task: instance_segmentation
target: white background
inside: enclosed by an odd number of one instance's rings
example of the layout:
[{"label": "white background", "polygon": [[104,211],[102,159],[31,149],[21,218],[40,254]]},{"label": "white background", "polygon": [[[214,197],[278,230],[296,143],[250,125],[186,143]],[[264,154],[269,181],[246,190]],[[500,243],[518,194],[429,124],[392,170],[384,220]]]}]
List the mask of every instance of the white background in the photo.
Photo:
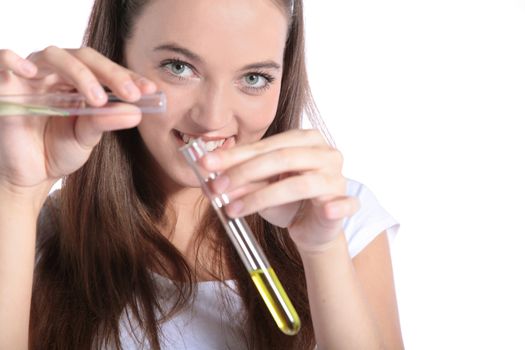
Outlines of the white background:
[{"label": "white background", "polygon": [[[311,84],[320,110],[345,157],[345,174],[366,184],[402,225],[393,247],[395,274],[402,326],[407,349],[524,349],[525,307],[525,256],[522,252],[525,210],[524,126],[520,120],[525,118],[525,0],[452,0],[430,1],[415,0],[321,1],[306,0],[307,45]],[[11,48],[24,55],[51,44],[68,47],[79,46],[92,0],[27,0],[3,1],[2,19],[0,23],[0,47]]]}]

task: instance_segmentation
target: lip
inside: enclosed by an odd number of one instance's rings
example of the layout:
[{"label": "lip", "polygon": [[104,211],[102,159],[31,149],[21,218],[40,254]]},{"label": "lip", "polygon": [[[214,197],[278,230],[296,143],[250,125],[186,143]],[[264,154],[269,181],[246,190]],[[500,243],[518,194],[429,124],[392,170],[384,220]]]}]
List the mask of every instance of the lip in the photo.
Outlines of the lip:
[{"label": "lip", "polygon": [[228,140],[227,139],[233,136],[211,136],[197,135],[189,133],[178,131],[180,130],[175,130],[176,133],[179,138],[183,137],[182,136],[181,134],[183,134],[192,138],[201,138],[204,142],[215,141],[224,139]]},{"label": "lip", "polygon": [[212,136],[196,135],[179,131],[173,128],[173,133],[175,137],[179,147],[186,145],[182,138],[181,132],[182,133],[193,138],[201,138],[204,142],[215,141],[225,139],[225,141],[222,146],[216,148],[215,150],[222,149],[228,149],[234,146],[236,142],[236,137],[234,136],[220,137],[216,136]]}]

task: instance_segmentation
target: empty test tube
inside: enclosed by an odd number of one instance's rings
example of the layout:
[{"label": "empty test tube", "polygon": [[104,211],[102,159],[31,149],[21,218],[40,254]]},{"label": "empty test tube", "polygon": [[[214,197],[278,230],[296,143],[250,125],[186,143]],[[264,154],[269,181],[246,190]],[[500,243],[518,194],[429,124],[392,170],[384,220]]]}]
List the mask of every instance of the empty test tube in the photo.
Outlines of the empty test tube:
[{"label": "empty test tube", "polygon": [[99,107],[90,106],[87,102],[85,96],[79,93],[58,93],[38,94],[16,95],[0,95],[0,117],[5,116],[59,116],[66,117],[71,116],[94,115],[126,113],[126,109],[121,109],[109,108],[112,104],[120,102],[137,106],[143,114],[153,114],[166,112],[166,95],[162,92],[157,92],[153,94],[142,95],[140,99],[134,102],[128,102],[120,99],[112,93],[108,93],[108,102],[106,105]]},{"label": "empty test tube", "polygon": [[300,328],[300,320],[296,311],[283,288],[278,278],[246,222],[244,218],[229,218],[223,209],[228,202],[228,198],[224,195],[216,196],[209,187],[209,181],[216,178],[218,174],[204,171],[198,164],[198,160],[208,153],[202,139],[196,139],[191,141],[180,150],[200,181],[202,189],[211,202],[237,252],[241,258],[253,281],[277,325],[284,334],[291,335],[297,334]]}]

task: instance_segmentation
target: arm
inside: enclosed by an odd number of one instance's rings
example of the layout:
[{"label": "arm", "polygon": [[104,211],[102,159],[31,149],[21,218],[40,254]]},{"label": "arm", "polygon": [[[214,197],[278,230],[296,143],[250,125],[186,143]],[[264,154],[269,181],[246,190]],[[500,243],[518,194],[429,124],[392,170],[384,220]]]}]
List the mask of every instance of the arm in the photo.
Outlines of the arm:
[{"label": "arm", "polygon": [[42,187],[38,196],[32,196],[12,190],[0,185],[0,326],[0,349],[27,349],[32,286],[35,254],[36,224],[39,211],[51,186]]},{"label": "arm", "polygon": [[[14,115],[0,118],[0,349],[27,349],[32,282],[35,254],[36,224],[39,211],[53,183],[60,178],[77,170],[87,161],[93,148],[102,137],[103,132],[134,127],[141,121],[139,110],[123,114],[62,118],[42,116],[35,118]],[[0,50],[0,94],[30,94],[56,91],[56,86],[77,91],[86,96],[90,105],[95,107],[106,105],[107,97],[98,79],[105,82],[122,100],[131,102],[137,100],[141,93],[152,93],[156,91],[156,85],[137,74],[117,65],[93,49],[64,50],[51,46],[42,51],[33,53],[26,60],[9,50]],[[127,94],[125,87],[134,82],[138,94]],[[114,106],[115,112],[123,106]]]},{"label": "arm", "polygon": [[230,217],[244,216],[256,212],[269,222],[280,227],[286,227],[300,254],[305,268],[308,292],[316,338],[320,350],[347,349],[374,349],[389,348],[398,349],[403,347],[399,330],[388,244],[383,234],[373,242],[352,261],[342,229],[344,219],[352,217],[360,207],[358,198],[347,195],[347,179],[341,174],[343,158],[339,151],[327,145],[317,130],[292,130],[260,140],[252,144],[242,145],[226,150],[218,150],[203,157],[202,163],[207,170],[220,172],[220,176],[210,184],[216,194],[226,193],[231,202],[225,209]]},{"label": "arm", "polygon": [[346,241],[342,232],[339,237],[321,251],[313,253],[301,253],[305,269],[311,311],[319,350],[330,349],[403,349],[403,345],[399,323],[388,243],[385,232],[380,235],[352,260],[349,255]]}]

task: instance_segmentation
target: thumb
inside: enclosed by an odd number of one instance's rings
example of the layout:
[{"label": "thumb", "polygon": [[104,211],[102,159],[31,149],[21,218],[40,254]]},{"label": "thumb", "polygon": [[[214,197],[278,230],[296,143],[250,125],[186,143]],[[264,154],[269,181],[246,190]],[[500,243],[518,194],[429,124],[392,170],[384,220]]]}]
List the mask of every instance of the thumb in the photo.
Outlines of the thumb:
[{"label": "thumb", "polygon": [[300,209],[302,201],[298,201],[274,207],[267,208],[259,212],[259,215],[264,219],[274,225],[282,228],[289,227],[295,219],[297,214]]},{"label": "thumb", "polygon": [[100,140],[104,132],[108,131],[132,128],[138,125],[141,120],[141,114],[139,110],[136,106],[126,105],[121,105],[115,114],[107,115],[97,115],[76,117],[74,128],[74,134],[77,142],[85,149],[92,149]]}]

